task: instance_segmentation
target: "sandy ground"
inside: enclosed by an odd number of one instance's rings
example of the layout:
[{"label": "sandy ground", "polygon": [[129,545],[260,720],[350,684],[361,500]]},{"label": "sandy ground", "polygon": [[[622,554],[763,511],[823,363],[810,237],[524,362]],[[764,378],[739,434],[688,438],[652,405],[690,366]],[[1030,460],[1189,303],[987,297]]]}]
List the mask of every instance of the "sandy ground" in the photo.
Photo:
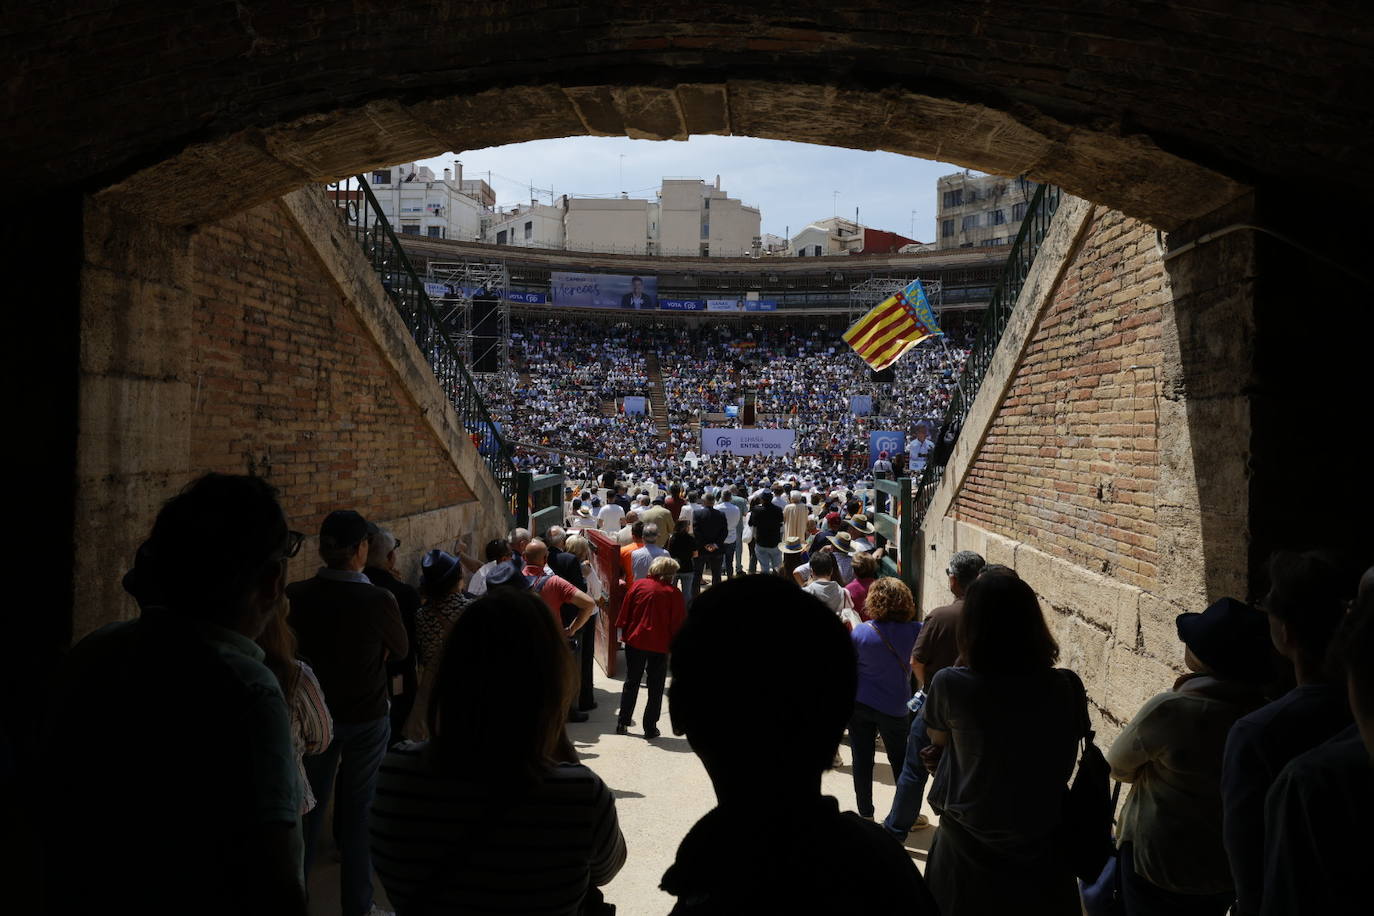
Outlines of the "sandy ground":
[{"label": "sandy ground", "polygon": [[[624,868],[604,890],[606,898],[627,916],[667,914],[675,899],[657,889],[663,873],[674,860],[678,843],[698,818],[715,806],[714,794],[707,775],[685,739],[672,736],[666,706],[659,726],[664,735],[651,743],[643,738],[640,722],[647,691],[640,690],[637,716],[628,736],[614,735],[614,723],[622,682],[606,676],[595,667],[597,709],[591,712],[589,722],[569,725],[570,734],[584,762],[610,786],[616,798],[618,817],[627,843],[628,859]],[[330,850],[323,850],[311,878],[311,914],[338,914],[338,868]],[[855,810],[848,744],[841,744],[840,753],[845,765],[824,775],[822,791],[837,798],[843,810]],[[890,807],[895,781],[879,743],[876,758],[873,795],[879,821]],[[907,841],[907,849],[922,870],[933,829],[914,831]],[[385,892],[377,881],[377,904],[386,907]],[[934,822],[935,815],[926,807],[923,812]]]}]

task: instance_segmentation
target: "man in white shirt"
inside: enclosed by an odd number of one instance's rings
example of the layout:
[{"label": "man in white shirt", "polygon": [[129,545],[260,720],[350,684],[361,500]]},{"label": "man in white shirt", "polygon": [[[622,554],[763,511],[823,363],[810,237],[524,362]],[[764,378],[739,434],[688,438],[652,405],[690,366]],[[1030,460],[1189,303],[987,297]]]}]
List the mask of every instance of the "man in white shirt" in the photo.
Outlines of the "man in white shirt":
[{"label": "man in white shirt", "polygon": [[619,505],[614,502],[607,502],[601,509],[597,516],[600,529],[607,532],[619,531],[626,511]]},{"label": "man in white shirt", "polygon": [[505,539],[495,539],[487,543],[484,554],[486,562],[472,573],[466,591],[472,596],[480,596],[486,593],[486,575],[499,565],[508,564],[512,557],[512,552],[509,542]]},{"label": "man in white shirt", "polygon": [[731,577],[733,573],[742,516],[739,507],[734,504],[729,497],[732,488],[723,489],[724,497],[717,500],[716,507],[726,517],[727,527],[724,554],[725,560],[724,573],[727,578]]},{"label": "man in white shirt", "polygon": [[923,422],[917,424],[913,432],[913,436],[907,447],[908,457],[908,472],[914,476],[919,475],[925,468],[929,454],[934,450],[934,442],[929,437],[928,425]]}]

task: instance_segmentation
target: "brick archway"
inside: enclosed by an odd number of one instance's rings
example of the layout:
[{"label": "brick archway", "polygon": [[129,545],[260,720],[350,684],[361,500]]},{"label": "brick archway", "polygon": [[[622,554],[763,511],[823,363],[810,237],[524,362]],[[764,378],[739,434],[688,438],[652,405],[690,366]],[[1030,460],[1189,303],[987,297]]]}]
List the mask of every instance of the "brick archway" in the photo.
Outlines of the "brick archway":
[{"label": "brick archway", "polygon": [[1370,141],[1373,31],[1355,4],[1331,0],[1288,7],[1272,4],[1235,14],[1165,0],[1134,8],[1071,0],[1056,7],[955,2],[908,11],[870,0],[844,7],[803,0],[775,13],[743,3],[656,7],[620,0],[589,7],[420,0],[385,5],[208,0],[127,8],[79,1],[24,11],[1,41],[15,73],[7,82],[5,161],[12,167],[106,193],[127,208],[175,224],[212,219],[308,183],[389,162],[522,140],[583,134],[678,138],[697,133],[727,133],[893,151],[1008,174],[1026,173],[1167,228],[1218,207],[1248,185],[1286,182],[1317,169],[1348,170],[1347,187],[1367,196]]}]

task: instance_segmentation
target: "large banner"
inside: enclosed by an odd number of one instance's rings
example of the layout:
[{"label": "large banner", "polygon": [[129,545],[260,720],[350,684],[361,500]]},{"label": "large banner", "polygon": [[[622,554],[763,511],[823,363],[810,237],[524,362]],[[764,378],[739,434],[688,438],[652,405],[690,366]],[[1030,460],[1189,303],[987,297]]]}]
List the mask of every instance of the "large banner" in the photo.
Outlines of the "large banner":
[{"label": "large banner", "polygon": [[706,300],[678,299],[660,299],[658,307],[663,310],[694,311],[702,311],[707,309]]},{"label": "large banner", "polygon": [[870,469],[878,459],[880,452],[887,451],[889,461],[899,452],[903,450],[905,445],[905,433],[901,431],[892,431],[874,430],[870,431],[869,464]]},{"label": "large banner", "polygon": [[708,311],[742,311],[741,307],[742,301],[735,299],[708,299],[706,302],[706,307]]},{"label": "large banner", "polygon": [[623,410],[625,414],[642,414],[646,413],[646,398],[642,396],[625,396],[623,399]]},{"label": "large banner", "polygon": [[772,455],[789,454],[795,451],[795,431],[787,429],[702,428],[702,443],[704,454],[727,452],[737,455]]},{"label": "large banner", "polygon": [[872,395],[852,395],[850,399],[850,409],[852,414],[858,416],[868,415],[872,413]]},{"label": "large banner", "polygon": [[611,309],[644,310],[656,309],[657,303],[657,277],[650,276],[558,272],[551,273],[551,299],[555,306]]},{"label": "large banner", "polygon": [[746,311],[754,312],[761,311],[776,311],[778,305],[775,300],[746,300],[744,305]]},{"label": "large banner", "polygon": [[[440,300],[450,298],[455,298],[460,295],[471,298],[482,293],[481,288],[458,286],[430,281],[424,282],[424,288],[431,300]],[[545,304],[548,298],[546,293],[506,290],[505,297],[508,301],[532,304]]]}]

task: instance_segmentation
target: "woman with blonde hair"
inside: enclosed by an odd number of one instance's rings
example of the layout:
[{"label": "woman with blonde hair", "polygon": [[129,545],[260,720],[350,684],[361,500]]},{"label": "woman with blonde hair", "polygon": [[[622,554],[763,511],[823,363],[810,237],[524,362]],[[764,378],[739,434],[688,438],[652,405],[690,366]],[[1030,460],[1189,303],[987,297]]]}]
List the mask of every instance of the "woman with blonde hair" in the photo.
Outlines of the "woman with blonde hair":
[{"label": "woman with blonde hair", "polygon": [[907,704],[911,696],[910,656],[920,629],[913,597],[908,586],[897,578],[885,577],[873,581],[867,592],[865,608],[870,618],[853,627],[850,636],[858,658],[858,684],[853,712],[848,726],[853,762],[852,771],[858,814],[869,819],[873,818],[872,781],[876,735],[881,734],[894,779],[901,773],[910,724]]},{"label": "woman with blonde hair", "polygon": [[657,727],[667,673],[668,652],[673,639],[686,619],[684,595],[674,585],[680,564],[670,556],[664,555],[651,561],[647,577],[634,581],[623,600],[616,626],[623,630],[622,638],[626,646],[627,667],[616,729],[616,734],[625,734],[631,723],[642,676],[647,668],[649,693],[644,719],[644,735],[651,740],[661,735]]},{"label": "woman with blonde hair", "polygon": [[277,679],[289,710],[296,765],[303,789],[301,815],[314,809],[317,803],[303,765],[303,756],[323,753],[333,739],[333,723],[319,682],[309,665],[297,656],[297,638],[286,620],[290,604],[283,602],[279,612],[273,615],[256,642],[264,651],[264,663]]}]

